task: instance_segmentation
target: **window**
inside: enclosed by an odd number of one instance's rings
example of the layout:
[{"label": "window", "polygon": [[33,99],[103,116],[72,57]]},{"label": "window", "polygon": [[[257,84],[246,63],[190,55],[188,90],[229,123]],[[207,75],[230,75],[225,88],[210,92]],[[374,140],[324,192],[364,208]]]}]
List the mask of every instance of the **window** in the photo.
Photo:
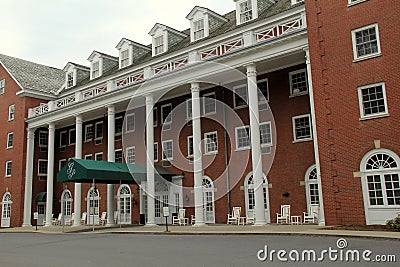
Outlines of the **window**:
[{"label": "window", "polygon": [[69,132],[69,145],[71,145],[75,144],[76,140],[76,130],[74,129],[70,129]]},{"label": "window", "polygon": [[162,119],[163,126],[163,130],[169,130],[171,129],[172,117],[172,104],[166,104],[161,107]]},{"label": "window", "polygon": [[264,79],[257,82],[258,89],[258,94],[259,110],[263,110],[268,109],[268,106],[269,96],[268,79]]},{"label": "window", "polygon": [[154,161],[157,162],[158,160],[158,144],[156,141],[154,144]]},{"label": "window", "polygon": [[243,127],[239,127],[235,128],[236,138],[236,149],[240,150],[241,149],[249,149],[250,147],[250,133],[249,126],[241,126]]},{"label": "window", "polygon": [[48,164],[47,160],[39,159],[38,162],[38,176],[47,176],[47,164]]},{"label": "window", "polygon": [[305,178],[306,191],[307,199],[307,203],[308,205],[313,204],[319,204],[319,192],[318,188],[317,171],[315,165],[313,165],[307,170]]},{"label": "window", "polygon": [[308,90],[308,86],[306,70],[305,69],[301,69],[301,70],[294,71],[289,73],[290,89],[290,96],[295,96],[300,95],[307,94]]},{"label": "window", "polygon": [[[103,137],[103,122],[99,122],[95,123],[95,140],[101,140]],[[98,142],[95,143],[98,144]],[[99,143],[101,143],[100,141]]]},{"label": "window", "polygon": [[69,87],[73,87],[74,85],[74,76],[73,72],[71,72],[67,74],[67,85],[68,89]]},{"label": "window", "polygon": [[92,160],[92,154],[89,154],[85,155],[84,159],[87,160]]},{"label": "window", "polygon": [[358,4],[369,0],[348,0],[348,6],[350,6]]},{"label": "window", "polygon": [[124,162],[123,161],[123,156],[122,149],[118,149],[114,151],[115,160],[113,161],[120,163]]},{"label": "window", "polygon": [[102,161],[103,159],[103,153],[101,152],[99,153],[95,153],[95,160],[98,161]]},{"label": "window", "polygon": [[219,152],[218,151],[218,143],[217,132],[212,132],[208,133],[205,133],[204,136],[205,141],[204,142],[205,150],[205,154],[210,154]]},{"label": "window", "polygon": [[203,106],[204,114],[212,114],[216,112],[216,98],[215,93],[211,93],[203,96]]},{"label": "window", "polygon": [[10,105],[8,111],[9,109],[8,116],[8,120],[10,121],[14,120],[15,114],[15,105],[13,104],[14,105]]},{"label": "window", "polygon": [[46,131],[39,131],[39,146],[42,147],[47,147],[48,145],[48,132]]},{"label": "window", "polygon": [[379,40],[378,25],[374,24],[358,29],[352,31],[352,37],[353,49],[354,59],[356,60],[378,55],[381,53]]},{"label": "window", "polygon": [[7,149],[12,148],[13,146],[13,132],[11,132],[7,134]]},{"label": "window", "polygon": [[63,159],[59,160],[59,171],[65,166],[67,162],[66,159]]},{"label": "window", "polygon": [[90,125],[85,125],[85,142],[88,142],[92,140],[93,138],[93,124],[88,124]]},{"label": "window", "polygon": [[122,138],[123,121],[123,117],[118,117],[116,118],[115,119],[115,140],[121,140]]},{"label": "window", "polygon": [[247,86],[245,85],[239,85],[241,86],[237,86],[233,87],[234,93],[234,106],[235,108],[247,106]]},{"label": "window", "polygon": [[66,146],[67,142],[67,131],[63,131],[61,132],[60,133],[60,146],[61,148]]},{"label": "window", "polygon": [[157,127],[158,121],[158,119],[157,108],[154,108],[153,111],[153,126],[156,127]]},{"label": "window", "polygon": [[262,147],[268,146],[272,146],[272,141],[271,126],[271,122],[263,122],[265,123],[260,123],[260,142]]},{"label": "window", "polygon": [[154,51],[155,55],[158,55],[164,52],[164,37],[162,34],[161,36],[155,37],[154,40]]},{"label": "window", "polygon": [[92,65],[92,79],[93,79],[99,76],[100,75],[99,62],[94,62]]},{"label": "window", "polygon": [[387,104],[386,102],[385,83],[380,83],[378,84],[369,85],[358,88],[358,92],[361,118],[367,118],[371,116],[380,115],[384,115],[388,114]]},{"label": "window", "polygon": [[128,49],[121,52],[121,68],[123,68],[129,65],[129,51]]},{"label": "window", "polygon": [[5,79],[1,79],[3,80],[0,80],[0,94],[3,94],[5,91]]},{"label": "window", "polygon": [[171,140],[167,140],[162,142],[162,160],[167,160],[169,161],[173,159],[173,141]]},{"label": "window", "polygon": [[205,35],[204,23],[204,19],[200,19],[202,20],[195,21],[193,24],[194,41],[198,40],[204,37]]},{"label": "window", "polygon": [[127,147],[126,150],[126,162],[130,164],[135,164],[135,148],[134,146],[132,147]]},{"label": "window", "polygon": [[190,98],[186,100],[186,116],[187,120],[191,120],[192,118],[192,99]]},{"label": "window", "polygon": [[243,23],[249,21],[253,19],[252,6],[251,0],[247,0],[240,3],[239,4],[239,8],[240,8],[239,12],[240,18],[240,23]]},{"label": "window", "polygon": [[126,132],[131,132],[135,131],[135,114],[128,114],[130,115],[126,115]]},{"label": "window", "polygon": [[294,141],[309,140],[312,138],[311,129],[310,116],[311,115],[307,114],[305,115],[297,116],[292,118],[293,128]]},{"label": "window", "polygon": [[192,162],[192,161],[194,153],[193,140],[193,136],[188,136],[187,139],[187,143],[188,155],[188,159],[189,157],[191,164]]},{"label": "window", "polygon": [[12,174],[12,161],[6,161],[6,165],[5,169],[6,169],[5,175],[6,177],[10,177]]}]

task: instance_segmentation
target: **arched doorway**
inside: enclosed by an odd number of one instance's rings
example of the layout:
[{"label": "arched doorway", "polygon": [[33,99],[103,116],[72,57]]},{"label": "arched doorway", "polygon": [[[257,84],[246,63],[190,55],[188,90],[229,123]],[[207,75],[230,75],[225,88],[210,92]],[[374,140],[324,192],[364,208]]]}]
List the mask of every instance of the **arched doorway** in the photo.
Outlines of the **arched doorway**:
[{"label": "arched doorway", "polygon": [[[251,171],[246,177],[244,181],[245,195],[246,215],[250,217],[251,217],[251,215],[254,211],[255,202],[254,187],[253,174]],[[268,182],[267,177],[263,173],[263,190],[264,200],[265,218],[267,223],[270,223],[269,203]]]},{"label": "arched doorway", "polygon": [[2,204],[2,214],[1,227],[10,227],[11,206],[12,203],[11,198],[11,194],[8,192],[7,192],[3,195]]},{"label": "arched doorway", "polygon": [[99,224],[99,201],[100,199],[99,192],[97,188],[91,187],[88,192],[87,197],[87,224]]},{"label": "arched doorway", "polygon": [[212,180],[207,176],[203,176],[202,184],[203,190],[203,203],[204,217],[205,223],[215,223],[215,216],[214,195],[214,188]]},{"label": "arched doorway", "polygon": [[61,210],[63,217],[63,222],[69,222],[71,218],[72,211],[71,206],[72,208],[72,196],[71,192],[67,189],[65,190],[64,190],[61,196]]},{"label": "arched doorway", "polygon": [[362,189],[363,194],[366,222],[367,225],[374,224],[385,224],[387,220],[395,218],[400,209],[400,164],[400,160],[398,154],[386,149],[376,149],[367,153],[363,158],[360,165]]},{"label": "arched doorway", "polygon": [[305,174],[306,197],[307,209],[308,211],[311,204],[320,204],[320,200],[318,182],[318,178],[317,174],[316,165],[314,164],[308,168]]},{"label": "arched doorway", "polygon": [[[167,183],[163,181],[156,181],[155,184],[155,220],[156,224],[163,224],[165,223],[164,218],[162,214],[162,208],[165,207],[169,207],[169,188]],[[170,218],[172,218],[171,215]]]},{"label": "arched doorway", "polygon": [[131,194],[131,190],[129,186],[127,185],[121,185],[118,190],[118,218],[114,218],[121,224],[131,224],[131,198],[132,200]]}]

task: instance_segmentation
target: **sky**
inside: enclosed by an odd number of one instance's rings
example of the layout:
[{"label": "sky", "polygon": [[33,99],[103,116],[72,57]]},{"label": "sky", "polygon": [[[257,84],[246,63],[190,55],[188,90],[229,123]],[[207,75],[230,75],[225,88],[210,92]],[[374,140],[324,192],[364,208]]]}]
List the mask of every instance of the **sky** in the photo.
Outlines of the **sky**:
[{"label": "sky", "polygon": [[94,50],[117,56],[118,52],[115,47],[123,37],[147,45],[151,43],[151,37],[148,33],[156,23],[161,23],[178,30],[186,30],[190,25],[186,17],[195,5],[206,7],[222,15],[235,9],[235,4],[233,0],[146,0],[142,1],[136,0],[4,0],[0,0],[1,19],[0,24],[0,53],[12,56],[62,69],[68,62],[72,62],[89,66],[87,59]]}]

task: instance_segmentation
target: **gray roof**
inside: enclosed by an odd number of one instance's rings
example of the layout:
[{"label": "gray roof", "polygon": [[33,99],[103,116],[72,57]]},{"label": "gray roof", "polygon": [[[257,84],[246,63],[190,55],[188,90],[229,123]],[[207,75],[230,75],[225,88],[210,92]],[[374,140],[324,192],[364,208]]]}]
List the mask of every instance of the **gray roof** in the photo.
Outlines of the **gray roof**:
[{"label": "gray roof", "polygon": [[48,93],[60,89],[65,82],[65,74],[63,70],[39,64],[6,55],[0,54],[0,59],[1,63],[5,66],[10,73],[21,85],[24,89],[28,89]]}]

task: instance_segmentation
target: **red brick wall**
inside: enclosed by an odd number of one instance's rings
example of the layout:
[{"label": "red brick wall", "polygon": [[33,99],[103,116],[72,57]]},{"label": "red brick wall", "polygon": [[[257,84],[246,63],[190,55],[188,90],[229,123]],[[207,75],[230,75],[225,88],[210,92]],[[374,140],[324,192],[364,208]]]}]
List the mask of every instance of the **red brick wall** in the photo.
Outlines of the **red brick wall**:
[{"label": "red brick wall", "polygon": [[[374,149],[374,140],[381,140],[381,147],[389,149],[399,154],[398,135],[400,129],[397,119],[400,111],[397,104],[399,100],[398,89],[399,74],[398,69],[399,54],[397,41],[400,37],[398,13],[400,6],[399,1],[386,1],[370,0],[347,8],[347,1],[307,0],[306,6],[309,40],[314,91],[317,127],[326,222],[328,225],[353,223],[360,224],[365,224],[365,219],[360,178],[353,178],[353,172],[359,171],[361,160],[367,151]],[[360,121],[357,87],[385,81],[389,117]],[[382,56],[354,63],[351,36],[351,30],[365,26],[378,23],[380,41]]]}]

